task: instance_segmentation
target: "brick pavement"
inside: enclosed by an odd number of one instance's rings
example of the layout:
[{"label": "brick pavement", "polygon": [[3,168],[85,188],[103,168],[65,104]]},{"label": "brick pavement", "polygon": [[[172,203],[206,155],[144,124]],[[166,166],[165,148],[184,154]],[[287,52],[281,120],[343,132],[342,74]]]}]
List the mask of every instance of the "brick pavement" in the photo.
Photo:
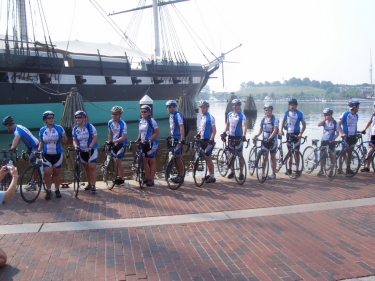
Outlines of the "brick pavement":
[{"label": "brick pavement", "polygon": [[[173,224],[92,230],[44,232],[0,235],[0,245],[9,255],[8,265],[0,270],[0,280],[334,280],[375,275],[375,233],[374,205],[329,210],[225,220],[188,223],[182,222]],[[375,197],[375,187],[371,184],[374,174],[366,173],[350,179],[339,176],[331,182],[313,175],[303,175],[299,180],[291,180],[283,176],[276,180],[260,185],[252,178],[243,186],[239,186],[232,181],[224,179],[208,188],[196,188],[191,180],[177,191],[170,191],[162,181],[157,181],[161,186],[146,189],[141,193],[135,184],[127,188],[115,188],[111,191],[101,189],[95,195],[82,191],[80,199],[70,198],[71,190],[64,191],[62,200],[53,199],[48,202],[40,198],[34,204],[25,204],[20,198],[7,202],[0,210],[0,225],[17,224],[92,221],[183,215],[284,206]]]}]

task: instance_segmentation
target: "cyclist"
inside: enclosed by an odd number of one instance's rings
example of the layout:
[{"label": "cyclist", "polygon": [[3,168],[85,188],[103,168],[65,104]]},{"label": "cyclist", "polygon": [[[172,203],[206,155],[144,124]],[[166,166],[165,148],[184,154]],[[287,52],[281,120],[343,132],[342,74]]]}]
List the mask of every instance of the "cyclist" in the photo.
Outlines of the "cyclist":
[{"label": "cyclist", "polygon": [[[338,137],[339,133],[338,125],[336,120],[334,120],[333,115],[333,110],[329,108],[325,108],[323,111],[324,117],[324,119],[319,122],[318,125],[319,127],[323,127],[323,133],[321,141],[321,146],[329,146],[329,151],[334,152],[335,150],[335,139]],[[317,175],[319,176],[324,175],[324,171],[323,169],[324,165],[324,161],[321,161],[321,168]],[[331,153],[330,153],[331,163],[334,163],[334,157],[335,157],[334,153]],[[331,167],[329,174],[330,177],[333,176],[333,170],[331,170],[335,167]]]},{"label": "cyclist", "polygon": [[60,171],[62,163],[63,157],[63,151],[62,147],[61,142],[66,143],[67,141],[67,137],[64,130],[61,126],[55,124],[54,113],[51,111],[45,111],[42,116],[43,121],[45,121],[46,125],[40,129],[39,135],[40,139],[38,150],[38,152],[43,151],[43,160],[44,178],[47,191],[45,198],[46,200],[50,200],[52,197],[51,187],[52,183],[51,179],[52,173],[54,181],[56,198],[60,198],[62,197],[59,189],[61,181],[60,175]]},{"label": "cyclist", "polygon": [[260,126],[258,133],[254,137],[256,140],[263,132],[263,138],[261,151],[266,153],[270,152],[271,156],[271,162],[272,174],[268,176],[268,179],[276,179],[276,154],[278,145],[278,141],[277,136],[279,124],[279,119],[273,115],[273,105],[269,104],[264,104],[264,111],[265,115],[261,121]]},{"label": "cyclist", "polygon": [[[288,100],[289,108],[285,112],[282,120],[280,124],[280,134],[284,136],[284,127],[287,132],[287,138],[288,142],[287,144],[288,150],[292,149],[292,142],[294,142],[294,148],[299,151],[302,136],[306,128],[305,118],[303,113],[297,109],[298,104],[297,99],[292,97]],[[299,161],[301,160],[297,156],[295,160],[296,162],[296,166],[299,167]],[[295,175],[300,175],[302,171],[297,170]],[[292,172],[287,170],[286,174],[290,174]],[[302,123],[302,129],[301,125]],[[292,161],[292,159],[289,160]]]},{"label": "cyclist", "polygon": [[195,139],[201,139],[209,144],[204,148],[206,159],[207,164],[210,175],[208,175],[205,181],[207,183],[213,183],[217,181],[214,174],[214,166],[212,160],[212,151],[215,145],[214,139],[216,134],[216,130],[215,119],[208,111],[210,104],[206,101],[202,101],[199,105],[202,114],[201,118],[200,127]]},{"label": "cyclist", "polygon": [[368,172],[370,171],[369,167],[372,160],[372,155],[373,151],[375,148],[375,101],[373,104],[374,108],[374,112],[372,113],[370,118],[368,122],[366,123],[365,127],[361,133],[364,134],[366,133],[367,128],[371,126],[371,134],[368,145],[368,152],[366,158],[366,165],[362,170],[361,168],[361,172]]},{"label": "cyclist", "polygon": [[[21,142],[25,143],[24,144],[27,148],[27,152],[30,156],[32,152],[36,152],[38,149],[39,142],[37,138],[25,127],[21,125],[17,124],[15,124],[14,120],[11,116],[7,116],[3,118],[2,123],[7,129],[9,132],[13,132],[14,134],[14,138],[11,145],[10,152],[14,151],[19,144]],[[31,157],[30,161],[31,163],[35,163],[36,159],[35,155],[34,157]]]},{"label": "cyclist", "polygon": [[[358,116],[357,111],[358,113],[360,103],[356,100],[348,101],[349,110],[345,111],[340,117],[338,123],[339,130],[342,136],[346,136],[346,142],[349,146],[347,164],[348,162],[346,173],[349,174],[354,174],[354,172],[350,169],[350,165],[352,156],[352,151],[357,141],[356,136],[357,130]],[[339,167],[337,171],[338,175],[342,173],[342,167]]]},{"label": "cyclist", "polygon": [[142,119],[141,117],[139,124],[139,128],[138,141],[142,141],[143,143],[142,149],[144,157],[143,158],[143,164],[145,172],[145,182],[147,186],[154,186],[154,179],[156,171],[156,157],[158,149],[158,142],[157,137],[159,134],[159,129],[157,124],[155,120],[151,116],[151,107],[147,105],[142,105],[140,111]]},{"label": "cyclist", "polygon": [[122,160],[124,156],[126,143],[127,143],[127,126],[125,122],[120,118],[123,112],[123,108],[120,106],[114,106],[111,110],[112,119],[108,123],[108,145],[114,145],[113,152],[116,153],[116,161],[118,169],[118,177],[115,181],[115,185],[120,185],[124,183],[124,173],[122,164]]},{"label": "cyclist", "polygon": [[[168,142],[172,136],[178,144],[175,149],[175,155],[182,155],[182,145],[185,144],[185,135],[183,119],[182,115],[176,110],[177,104],[176,100],[168,100],[166,103],[167,110],[170,115],[169,121],[170,125],[170,137],[166,138]],[[170,179],[176,183],[180,183],[184,180],[183,173],[183,168],[180,162],[176,161],[176,167],[178,172],[178,176]]]},{"label": "cyclist", "polygon": [[96,191],[96,179],[97,175],[96,166],[98,156],[97,143],[98,138],[96,128],[91,124],[87,122],[87,116],[85,111],[79,110],[75,112],[75,117],[77,125],[73,129],[72,135],[73,137],[73,144],[75,148],[80,148],[81,150],[80,155],[81,161],[85,170],[88,183],[84,190],[90,190],[94,192]]},{"label": "cyclist", "polygon": [[[242,157],[243,146],[243,142],[246,141],[247,124],[247,120],[245,115],[241,111],[241,105],[242,103],[240,99],[232,99],[232,105],[233,111],[229,112],[227,116],[227,120],[225,126],[223,134],[220,136],[225,138],[227,136],[226,132],[228,131],[229,135],[229,142],[231,150],[235,150]],[[244,160],[241,160],[240,164],[240,170],[239,181],[244,179],[243,171],[243,167],[245,163],[241,163]],[[227,177],[230,179],[234,177],[233,167],[231,167],[231,171]],[[243,159],[243,157],[239,158]]]}]

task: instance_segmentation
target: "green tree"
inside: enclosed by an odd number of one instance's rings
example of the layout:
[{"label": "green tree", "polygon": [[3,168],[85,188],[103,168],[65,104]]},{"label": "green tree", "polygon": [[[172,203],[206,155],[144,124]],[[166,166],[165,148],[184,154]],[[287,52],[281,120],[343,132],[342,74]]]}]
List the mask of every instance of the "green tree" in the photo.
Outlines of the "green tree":
[{"label": "green tree", "polygon": [[302,83],[303,81],[303,85],[308,86],[310,86],[311,82],[311,80],[309,78],[305,77],[304,79],[303,77]]}]

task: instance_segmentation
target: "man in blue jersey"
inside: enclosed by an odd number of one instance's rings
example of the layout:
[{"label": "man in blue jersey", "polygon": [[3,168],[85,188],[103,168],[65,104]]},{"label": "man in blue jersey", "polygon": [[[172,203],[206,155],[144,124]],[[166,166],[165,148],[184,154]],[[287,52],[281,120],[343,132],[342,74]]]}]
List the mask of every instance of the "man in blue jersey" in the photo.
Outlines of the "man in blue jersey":
[{"label": "man in blue jersey", "polygon": [[[294,148],[299,151],[300,147],[301,139],[306,128],[306,125],[303,113],[297,109],[298,103],[296,99],[292,97],[288,101],[289,109],[285,111],[283,119],[280,125],[280,134],[284,136],[284,128],[287,132],[287,138],[288,142],[287,145],[289,151],[292,147],[292,142],[294,142]],[[296,162],[296,167],[299,167],[299,161],[301,160],[297,156],[295,160]],[[300,175],[302,171],[296,170],[296,176]],[[287,176],[293,172],[290,170],[286,172]],[[300,127],[302,123],[302,128]],[[292,161],[292,159],[289,160]]]},{"label": "man in blue jersey", "polygon": [[[11,116],[7,116],[3,118],[2,124],[6,127],[9,132],[13,132],[14,134],[14,138],[11,145],[10,151],[14,151],[18,145],[22,142],[27,148],[27,152],[30,156],[31,152],[33,152],[37,151],[39,143],[38,139],[34,137],[30,131],[25,127],[21,125],[15,124],[14,120]],[[34,163],[36,159],[34,156],[30,161],[30,162]]]},{"label": "man in blue jersey", "polygon": [[[233,111],[229,112],[227,116],[227,120],[225,126],[223,134],[220,136],[226,137],[226,133],[228,130],[229,138],[229,144],[234,143],[234,145],[229,147],[237,152],[241,156],[242,156],[243,146],[243,142],[246,141],[247,124],[247,120],[245,115],[241,111],[241,105],[242,103],[240,99],[232,99],[232,105]],[[243,168],[244,163],[240,163],[240,171],[239,180],[241,181],[244,179]],[[227,177],[231,179],[234,175],[233,167],[231,167],[231,171]],[[243,159],[242,157],[239,159]]]},{"label": "man in blue jersey", "polygon": [[[349,110],[345,111],[340,117],[338,122],[339,130],[342,137],[346,136],[345,142],[349,145],[348,154],[347,165],[345,173],[348,174],[354,174],[354,172],[350,169],[350,165],[352,157],[352,151],[357,141],[356,137],[357,131],[358,116],[357,112],[359,111],[359,107],[360,103],[356,100],[348,101]],[[341,161],[338,162],[340,166],[337,173],[342,173]]]},{"label": "man in blue jersey", "polygon": [[365,134],[366,134],[366,130],[371,126],[371,134],[368,145],[368,152],[366,156],[366,163],[364,168],[360,170],[362,171],[360,172],[370,172],[370,168],[369,167],[373,157],[372,155],[375,148],[375,101],[374,104],[373,102],[374,110],[364,128],[362,132],[360,133]]},{"label": "man in blue jersey", "polygon": [[[178,142],[178,143],[175,150],[175,155],[181,155],[182,153],[182,145],[185,144],[185,133],[183,119],[182,115],[176,110],[177,104],[178,103],[174,100],[170,100],[166,102],[166,106],[167,110],[170,115],[169,121],[170,125],[170,138],[174,138],[174,140]],[[171,179],[173,182],[178,183],[182,182],[184,180],[183,169],[180,162],[176,161],[176,165],[178,173],[177,177]]]},{"label": "man in blue jersey", "polygon": [[212,151],[215,145],[214,138],[215,140],[216,131],[215,118],[208,112],[209,104],[207,101],[202,101],[199,106],[202,114],[201,118],[200,127],[198,133],[196,137],[198,139],[202,139],[206,143],[203,148],[205,153],[206,159],[207,164],[210,175],[208,175],[205,181],[207,183],[212,183],[216,182],[214,174],[214,166],[212,160]]},{"label": "man in blue jersey", "polygon": [[113,152],[116,153],[116,161],[118,169],[118,177],[115,181],[115,184],[118,185],[124,184],[124,173],[122,164],[122,160],[125,152],[125,148],[127,141],[127,126],[125,122],[120,118],[123,112],[123,108],[120,106],[115,106],[111,109],[112,119],[108,123],[108,143],[114,145]]}]

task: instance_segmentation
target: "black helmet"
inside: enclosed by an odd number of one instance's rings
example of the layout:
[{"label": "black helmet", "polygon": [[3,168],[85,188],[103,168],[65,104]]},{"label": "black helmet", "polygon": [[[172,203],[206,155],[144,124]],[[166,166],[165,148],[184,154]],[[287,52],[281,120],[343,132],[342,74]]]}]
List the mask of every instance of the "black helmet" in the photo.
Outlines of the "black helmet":
[{"label": "black helmet", "polygon": [[323,111],[323,114],[328,114],[332,115],[333,114],[333,110],[329,108],[325,108]]},{"label": "black helmet", "polygon": [[200,101],[199,106],[200,107],[210,107],[210,104],[206,101]]},{"label": "black helmet", "polygon": [[42,116],[43,121],[45,121],[48,116],[51,115],[55,116],[53,112],[51,111],[45,111]]},{"label": "black helmet", "polygon": [[356,100],[351,100],[353,101],[349,101],[348,104],[349,108],[351,109],[360,105],[360,103]]},{"label": "black helmet", "polygon": [[13,125],[14,123],[14,118],[13,120],[12,116],[9,115],[9,116],[4,117],[2,121],[2,123],[4,126]]},{"label": "black helmet", "polygon": [[293,104],[298,105],[297,99],[296,99],[293,97],[291,97],[290,99],[289,97],[288,104]]}]

